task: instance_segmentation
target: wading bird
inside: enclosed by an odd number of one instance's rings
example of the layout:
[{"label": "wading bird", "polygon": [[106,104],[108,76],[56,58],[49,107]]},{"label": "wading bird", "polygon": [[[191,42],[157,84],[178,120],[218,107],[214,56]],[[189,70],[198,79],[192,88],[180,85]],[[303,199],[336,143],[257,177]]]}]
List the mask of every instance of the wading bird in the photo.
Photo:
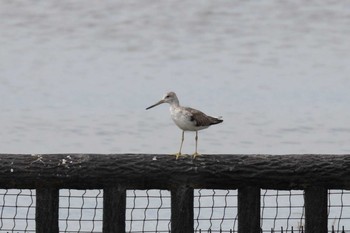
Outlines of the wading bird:
[{"label": "wading bird", "polygon": [[170,111],[172,119],[179,128],[182,129],[182,138],[180,146],[179,152],[175,154],[177,160],[181,154],[184,138],[184,131],[196,131],[195,142],[195,151],[193,155],[193,159],[194,158],[199,155],[197,151],[198,139],[198,131],[204,129],[208,128],[209,126],[223,122],[223,120],[221,119],[209,116],[198,110],[192,108],[180,106],[178,98],[174,92],[169,92],[159,101],[153,105],[145,109],[147,110],[163,103],[167,103],[170,104]]}]

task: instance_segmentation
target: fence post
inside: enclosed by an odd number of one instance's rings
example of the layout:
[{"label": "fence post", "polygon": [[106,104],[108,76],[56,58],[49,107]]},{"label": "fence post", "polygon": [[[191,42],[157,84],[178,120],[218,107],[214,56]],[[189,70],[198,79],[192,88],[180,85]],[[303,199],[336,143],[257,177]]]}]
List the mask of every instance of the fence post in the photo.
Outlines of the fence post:
[{"label": "fence post", "polygon": [[255,233],[260,232],[260,188],[256,187],[252,187],[246,186],[248,187],[243,187],[238,189],[238,233]]},{"label": "fence post", "polygon": [[117,186],[104,188],[103,193],[103,233],[125,233],[125,223],[126,201],[126,189],[123,187]]},{"label": "fence post", "polygon": [[327,233],[328,231],[327,200],[327,189],[323,187],[310,187],[305,189],[304,195],[305,209],[305,233]]},{"label": "fence post", "polygon": [[194,233],[193,205],[193,188],[185,186],[179,186],[171,190],[171,233]]},{"label": "fence post", "polygon": [[36,233],[58,233],[59,231],[58,223],[59,211],[58,212],[59,204],[59,190],[55,188],[37,188],[36,191]]}]

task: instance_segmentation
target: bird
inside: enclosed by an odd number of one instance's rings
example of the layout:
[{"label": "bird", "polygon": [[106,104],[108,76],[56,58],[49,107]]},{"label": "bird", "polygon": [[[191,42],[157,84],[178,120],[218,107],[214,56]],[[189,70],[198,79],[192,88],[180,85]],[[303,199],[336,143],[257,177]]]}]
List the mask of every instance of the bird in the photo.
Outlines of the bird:
[{"label": "bird", "polygon": [[200,154],[197,152],[198,142],[198,131],[205,129],[212,125],[218,124],[224,122],[220,117],[218,118],[206,115],[206,114],[196,109],[188,107],[184,107],[180,105],[178,98],[175,92],[167,92],[161,100],[154,104],[146,108],[146,110],[150,109],[164,103],[168,103],[170,106],[170,111],[171,117],[174,122],[182,131],[182,135],[180,147],[179,152],[175,154],[177,160],[182,155],[181,153],[184,140],[184,135],[185,131],[195,131],[196,134],[195,139],[195,151],[193,155],[193,160]]}]

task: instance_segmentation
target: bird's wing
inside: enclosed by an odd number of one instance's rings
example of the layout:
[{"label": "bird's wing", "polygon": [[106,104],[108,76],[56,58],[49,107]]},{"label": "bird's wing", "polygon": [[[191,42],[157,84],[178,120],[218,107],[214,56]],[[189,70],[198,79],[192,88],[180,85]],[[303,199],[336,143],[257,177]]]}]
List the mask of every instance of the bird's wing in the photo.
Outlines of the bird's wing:
[{"label": "bird's wing", "polygon": [[194,121],[196,126],[209,126],[213,124],[216,124],[216,118],[209,116],[202,112],[198,110],[191,108],[187,107],[185,108],[190,114],[191,121]]}]

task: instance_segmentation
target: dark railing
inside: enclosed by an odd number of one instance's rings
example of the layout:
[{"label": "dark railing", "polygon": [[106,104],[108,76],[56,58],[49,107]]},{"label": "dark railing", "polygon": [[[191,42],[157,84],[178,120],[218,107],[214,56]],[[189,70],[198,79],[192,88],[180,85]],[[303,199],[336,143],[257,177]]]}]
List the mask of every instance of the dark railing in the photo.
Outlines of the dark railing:
[{"label": "dark railing", "polygon": [[328,233],[327,205],[328,189],[350,189],[350,156],[346,155],[201,155],[194,160],[190,157],[182,157],[177,160],[172,155],[114,154],[107,155],[97,154],[61,154],[27,155],[1,154],[0,159],[0,189],[36,189],[36,207],[35,216],[37,233],[58,232],[59,194],[59,189],[103,189],[103,232],[125,233],[126,189],[165,189],[171,191],[171,232],[186,233],[194,232],[194,216],[193,211],[194,189],[238,189],[238,233],[255,233],[260,232],[260,189],[291,190],[295,189],[304,190],[305,228],[305,233]]}]

